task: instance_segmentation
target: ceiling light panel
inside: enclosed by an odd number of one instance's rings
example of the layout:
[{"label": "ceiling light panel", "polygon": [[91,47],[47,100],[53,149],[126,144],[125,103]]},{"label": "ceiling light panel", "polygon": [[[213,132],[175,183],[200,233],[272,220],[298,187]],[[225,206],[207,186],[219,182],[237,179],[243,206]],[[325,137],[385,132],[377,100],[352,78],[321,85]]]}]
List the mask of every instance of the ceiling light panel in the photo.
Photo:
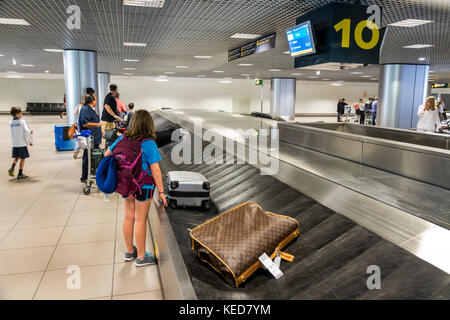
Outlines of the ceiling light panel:
[{"label": "ceiling light panel", "polygon": [[426,24],[434,22],[435,21],[428,20],[410,19],[404,19],[406,20],[399,21],[389,24],[389,26],[404,27],[415,27]]},{"label": "ceiling light panel", "polygon": [[0,24],[11,25],[30,25],[26,20],[22,19],[3,18],[2,18],[0,18]]},{"label": "ceiling light panel", "polygon": [[123,45],[127,47],[145,47],[148,45],[145,43],[140,43],[128,42],[124,42]]},{"label": "ceiling light panel", "polygon": [[425,48],[434,47],[434,45],[426,44],[415,44],[413,45],[403,46],[403,48],[412,49],[418,49]]},{"label": "ceiling light panel", "polygon": [[161,8],[164,6],[165,0],[124,0],[123,4],[126,6],[135,6],[144,7]]},{"label": "ceiling light panel", "polygon": [[261,35],[255,34],[236,33],[231,36],[231,38],[238,39],[255,39],[261,37]]}]

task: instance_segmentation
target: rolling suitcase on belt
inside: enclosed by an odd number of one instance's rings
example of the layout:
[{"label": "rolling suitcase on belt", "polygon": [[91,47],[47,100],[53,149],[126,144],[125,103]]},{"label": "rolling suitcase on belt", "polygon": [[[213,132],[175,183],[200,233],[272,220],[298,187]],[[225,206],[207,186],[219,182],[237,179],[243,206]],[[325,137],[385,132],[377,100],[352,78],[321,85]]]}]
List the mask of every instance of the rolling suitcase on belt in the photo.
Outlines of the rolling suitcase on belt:
[{"label": "rolling suitcase on belt", "polygon": [[175,208],[179,206],[184,207],[202,207],[207,211],[209,208],[210,185],[207,179],[202,175],[200,173],[184,171],[171,171],[166,176],[166,180],[168,192],[168,202],[171,207]]},{"label": "rolling suitcase on belt", "polygon": [[158,148],[159,148],[172,142],[172,136],[173,132],[180,129],[180,126],[176,124],[172,124],[170,125],[165,127],[155,132],[156,136],[156,141]]},{"label": "rolling suitcase on belt", "polygon": [[284,247],[299,235],[299,225],[298,221],[290,217],[279,215],[265,211],[257,204],[252,202],[247,202],[222,214],[195,228],[191,232],[192,249],[197,252],[198,257],[204,262],[208,264],[216,271],[221,274],[228,283],[236,288],[252,275],[262,265],[259,259],[265,252],[272,260],[279,251],[280,257],[291,262],[294,257],[280,251]]}]

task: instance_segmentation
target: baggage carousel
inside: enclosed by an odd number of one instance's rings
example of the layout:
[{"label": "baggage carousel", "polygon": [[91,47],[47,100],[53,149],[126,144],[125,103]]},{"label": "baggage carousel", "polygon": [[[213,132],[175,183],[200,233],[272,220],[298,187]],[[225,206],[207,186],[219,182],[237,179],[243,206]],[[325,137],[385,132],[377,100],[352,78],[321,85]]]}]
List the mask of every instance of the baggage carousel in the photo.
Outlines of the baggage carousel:
[{"label": "baggage carousel", "polygon": [[[241,165],[235,164],[209,165],[205,164],[175,165],[170,158],[173,144],[160,148],[163,160],[160,164],[163,172],[186,170],[203,173],[211,184],[211,207],[207,212],[200,209],[175,209],[152,206],[150,221],[153,239],[159,252],[161,278],[166,298],[171,299],[326,299],[450,299],[450,275],[394,243],[358,224],[342,214],[330,209],[272,176],[262,176],[256,167],[246,164]],[[258,202],[265,210],[290,216],[298,220],[300,224],[300,236],[283,250],[295,256],[294,262],[282,262],[281,268],[284,274],[281,279],[275,280],[261,268],[238,289],[232,288],[213,270],[198,259],[191,247],[190,230],[217,215],[246,201]],[[381,290],[369,290],[367,286],[367,268],[372,265],[380,266],[381,272]]]}]

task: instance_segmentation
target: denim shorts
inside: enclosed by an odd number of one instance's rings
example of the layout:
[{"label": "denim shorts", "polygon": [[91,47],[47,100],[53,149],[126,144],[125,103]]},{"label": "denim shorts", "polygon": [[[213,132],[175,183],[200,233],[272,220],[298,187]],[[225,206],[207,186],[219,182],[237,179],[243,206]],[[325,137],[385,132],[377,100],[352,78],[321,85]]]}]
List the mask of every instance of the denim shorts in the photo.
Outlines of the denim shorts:
[{"label": "denim shorts", "polygon": [[[133,196],[131,196],[137,200],[137,201],[141,202],[145,202],[152,199],[153,195],[153,189],[143,189],[142,187],[140,194],[139,191]],[[123,197],[125,199],[129,197]]]}]

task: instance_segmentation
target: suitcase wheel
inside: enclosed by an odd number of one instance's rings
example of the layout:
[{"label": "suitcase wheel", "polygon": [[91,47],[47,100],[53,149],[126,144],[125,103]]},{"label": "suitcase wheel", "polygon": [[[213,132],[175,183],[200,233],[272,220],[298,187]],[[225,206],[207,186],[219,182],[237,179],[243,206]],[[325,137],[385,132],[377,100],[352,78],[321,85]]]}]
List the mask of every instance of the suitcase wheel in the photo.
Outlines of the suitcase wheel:
[{"label": "suitcase wheel", "polygon": [[174,209],[178,208],[177,207],[177,203],[176,200],[172,199],[170,199],[169,202],[169,206]]},{"label": "suitcase wheel", "polygon": [[202,208],[205,210],[209,210],[210,206],[210,201],[208,200],[204,200],[206,201],[202,201]]},{"label": "suitcase wheel", "polygon": [[89,195],[91,191],[91,188],[90,187],[86,187],[83,189],[83,193],[86,195]]}]

